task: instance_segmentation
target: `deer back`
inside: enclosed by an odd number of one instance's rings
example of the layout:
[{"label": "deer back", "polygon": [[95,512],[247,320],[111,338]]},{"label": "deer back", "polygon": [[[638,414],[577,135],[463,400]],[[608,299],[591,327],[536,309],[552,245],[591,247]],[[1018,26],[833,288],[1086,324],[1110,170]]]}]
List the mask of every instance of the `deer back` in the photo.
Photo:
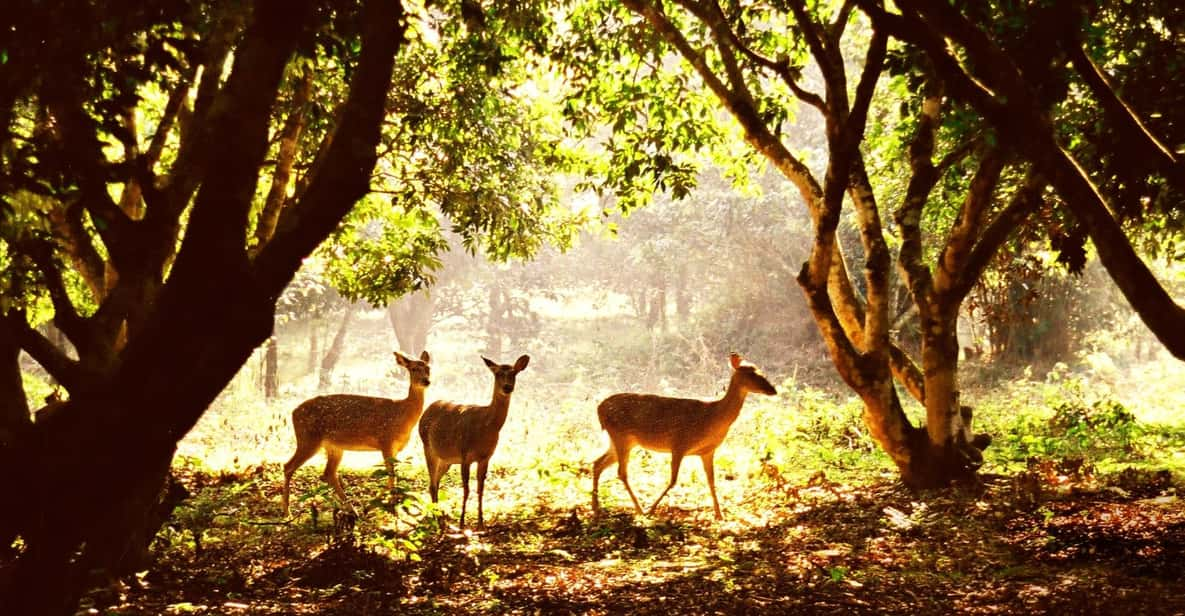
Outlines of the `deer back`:
[{"label": "deer back", "polygon": [[419,419],[423,399],[405,399],[401,400],[346,394],[337,394],[316,397],[301,404],[293,413],[293,423],[299,436],[304,435],[345,448],[359,447],[380,449],[393,441],[405,441],[415,423]]},{"label": "deer back", "polygon": [[623,393],[607,397],[598,407],[598,415],[601,425],[615,441],[622,438],[656,451],[689,451],[708,443],[720,443],[732,420],[719,415],[716,402],[685,398],[676,398],[645,394]]}]

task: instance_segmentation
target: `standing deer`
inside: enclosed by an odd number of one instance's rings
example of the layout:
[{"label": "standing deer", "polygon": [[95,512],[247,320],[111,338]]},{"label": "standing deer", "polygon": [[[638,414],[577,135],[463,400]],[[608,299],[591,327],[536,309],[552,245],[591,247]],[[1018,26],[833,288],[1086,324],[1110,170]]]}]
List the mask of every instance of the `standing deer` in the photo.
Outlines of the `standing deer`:
[{"label": "standing deer", "polygon": [[685,456],[695,455],[701,458],[713,502],[716,520],[722,518],[715,488],[713,458],[715,451],[736,419],[749,391],[776,396],[776,389],[751,364],[743,364],[740,356],[734,352],[729,357],[733,372],[727,391],[721,400],[708,401],[629,393],[615,394],[602,401],[598,407],[599,424],[608,433],[611,442],[608,450],[593,464],[593,511],[599,512],[598,488],[600,475],[609,466],[617,462],[619,476],[631,498],[638,514],[643,512],[628,482],[628,462],[631,451],[638,445],[652,451],[672,453],[670,483],[648,511],[651,515],[666,494],[676,483],[681,463]]},{"label": "standing deer", "polygon": [[460,524],[463,529],[469,490],[470,465],[477,462],[478,526],[484,526],[483,511],[484,484],[490,459],[496,448],[500,430],[505,422],[517,374],[527,367],[530,357],[523,354],[514,365],[498,364],[482,356],[482,360],[494,375],[494,388],[491,402],[484,406],[466,405],[443,401],[435,401],[425,410],[419,426],[419,433],[423,442],[430,483],[430,495],[433,503],[438,502],[438,490],[441,477],[454,464],[460,464],[463,496]]},{"label": "standing deer", "polygon": [[399,400],[344,394],[320,396],[305,401],[293,411],[292,418],[298,449],[284,467],[283,510],[286,518],[289,513],[289,496],[292,474],[323,447],[328,461],[321,478],[333,487],[338,498],[350,508],[337,473],[338,466],[345,450],[379,450],[383,455],[388,477],[388,490],[394,490],[393,458],[406,444],[423,408],[425,390],[430,384],[430,356],[425,350],[417,361],[395,351],[396,362],[408,370],[409,388],[407,398]]}]

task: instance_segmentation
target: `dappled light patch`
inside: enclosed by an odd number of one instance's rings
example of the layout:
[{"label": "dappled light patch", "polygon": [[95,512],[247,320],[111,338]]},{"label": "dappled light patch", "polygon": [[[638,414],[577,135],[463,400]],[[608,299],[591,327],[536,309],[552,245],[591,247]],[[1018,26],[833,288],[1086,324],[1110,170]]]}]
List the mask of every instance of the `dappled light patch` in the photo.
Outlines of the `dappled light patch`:
[{"label": "dappled light patch", "polygon": [[[544,505],[494,517],[484,528],[460,531],[447,523],[422,537],[413,553],[383,548],[394,537],[409,537],[419,526],[394,526],[374,508],[364,510],[349,533],[337,531],[330,512],[313,525],[307,511],[288,523],[275,523],[276,487],[259,490],[260,473],[276,484],[278,467],[227,475],[190,474],[191,501],[201,502],[223,522],[209,526],[202,555],[181,535],[157,546],[157,560],[140,585],[131,585],[111,607],[125,614],[174,613],[182,603],[193,613],[328,614],[383,613],[760,613],[821,612],[865,614],[1092,612],[1174,613],[1185,609],[1185,599],[1172,589],[1182,580],[1185,510],[1176,499],[1181,481],[1167,474],[1137,471],[1101,475],[1075,460],[1034,460],[1029,471],[1013,476],[986,476],[982,486],[938,492],[913,492],[897,482],[838,483],[819,473],[797,486],[769,479],[765,499],[746,499],[721,523],[712,523],[710,509],[670,507],[654,517],[637,517],[624,508],[592,517],[585,508],[554,508]],[[382,481],[345,474],[357,491],[382,490]],[[1018,484],[1041,487],[1021,500]]]}]

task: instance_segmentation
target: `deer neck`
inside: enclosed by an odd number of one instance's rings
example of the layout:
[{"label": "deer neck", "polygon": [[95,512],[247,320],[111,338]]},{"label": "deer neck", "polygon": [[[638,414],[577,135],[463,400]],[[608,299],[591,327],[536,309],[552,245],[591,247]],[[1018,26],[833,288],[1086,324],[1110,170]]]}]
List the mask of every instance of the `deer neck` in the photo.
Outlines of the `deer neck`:
[{"label": "deer neck", "polygon": [[714,415],[731,423],[736,419],[743,405],[748,392],[740,386],[739,379],[734,377],[730,382],[728,388],[723,397],[715,402],[713,406]]},{"label": "deer neck", "polygon": [[418,387],[413,384],[409,384],[409,388],[406,400],[407,404],[418,406],[422,409],[425,395],[425,389],[422,387]]},{"label": "deer neck", "polygon": [[487,411],[487,422],[499,429],[504,423],[507,417],[510,400],[511,395],[502,393],[496,390],[489,405],[486,407]]}]

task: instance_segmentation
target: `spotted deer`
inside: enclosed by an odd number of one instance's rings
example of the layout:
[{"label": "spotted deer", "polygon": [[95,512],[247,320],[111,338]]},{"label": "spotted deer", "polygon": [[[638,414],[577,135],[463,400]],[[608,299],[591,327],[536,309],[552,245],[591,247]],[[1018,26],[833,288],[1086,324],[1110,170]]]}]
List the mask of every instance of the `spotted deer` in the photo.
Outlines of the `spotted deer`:
[{"label": "spotted deer", "polygon": [[425,350],[418,361],[395,352],[396,362],[409,372],[408,396],[401,400],[345,394],[319,396],[305,401],[293,411],[292,420],[297,442],[296,452],[284,466],[283,510],[286,518],[289,514],[289,493],[293,473],[323,447],[327,460],[322,479],[332,486],[338,498],[350,508],[337,473],[344,450],[379,450],[383,455],[388,477],[388,490],[394,490],[393,458],[406,444],[423,409],[425,389],[430,385],[430,356]]},{"label": "spotted deer", "polygon": [[459,404],[446,401],[433,402],[425,411],[419,425],[419,433],[423,442],[430,483],[429,488],[432,503],[438,502],[439,483],[445,472],[454,464],[460,464],[463,493],[460,526],[464,527],[467,501],[469,494],[470,464],[477,463],[478,525],[484,527],[483,510],[484,485],[490,458],[496,449],[500,431],[506,420],[511,396],[514,390],[517,374],[527,367],[530,357],[523,354],[514,365],[498,364],[487,358],[481,357],[495,378],[491,403],[483,406]]},{"label": "spotted deer", "polygon": [[748,392],[776,395],[775,387],[751,365],[743,363],[740,356],[734,353],[729,356],[733,372],[727,391],[721,399],[710,401],[631,393],[615,394],[602,401],[598,407],[599,423],[610,437],[610,447],[594,462],[592,503],[594,514],[599,512],[598,488],[600,475],[609,465],[618,464],[618,476],[624,484],[638,514],[643,512],[628,480],[628,462],[631,451],[638,445],[652,451],[672,453],[670,482],[648,511],[651,515],[666,494],[676,483],[683,458],[689,455],[700,456],[712,498],[716,519],[723,518],[715,490],[713,456],[739,414]]}]

